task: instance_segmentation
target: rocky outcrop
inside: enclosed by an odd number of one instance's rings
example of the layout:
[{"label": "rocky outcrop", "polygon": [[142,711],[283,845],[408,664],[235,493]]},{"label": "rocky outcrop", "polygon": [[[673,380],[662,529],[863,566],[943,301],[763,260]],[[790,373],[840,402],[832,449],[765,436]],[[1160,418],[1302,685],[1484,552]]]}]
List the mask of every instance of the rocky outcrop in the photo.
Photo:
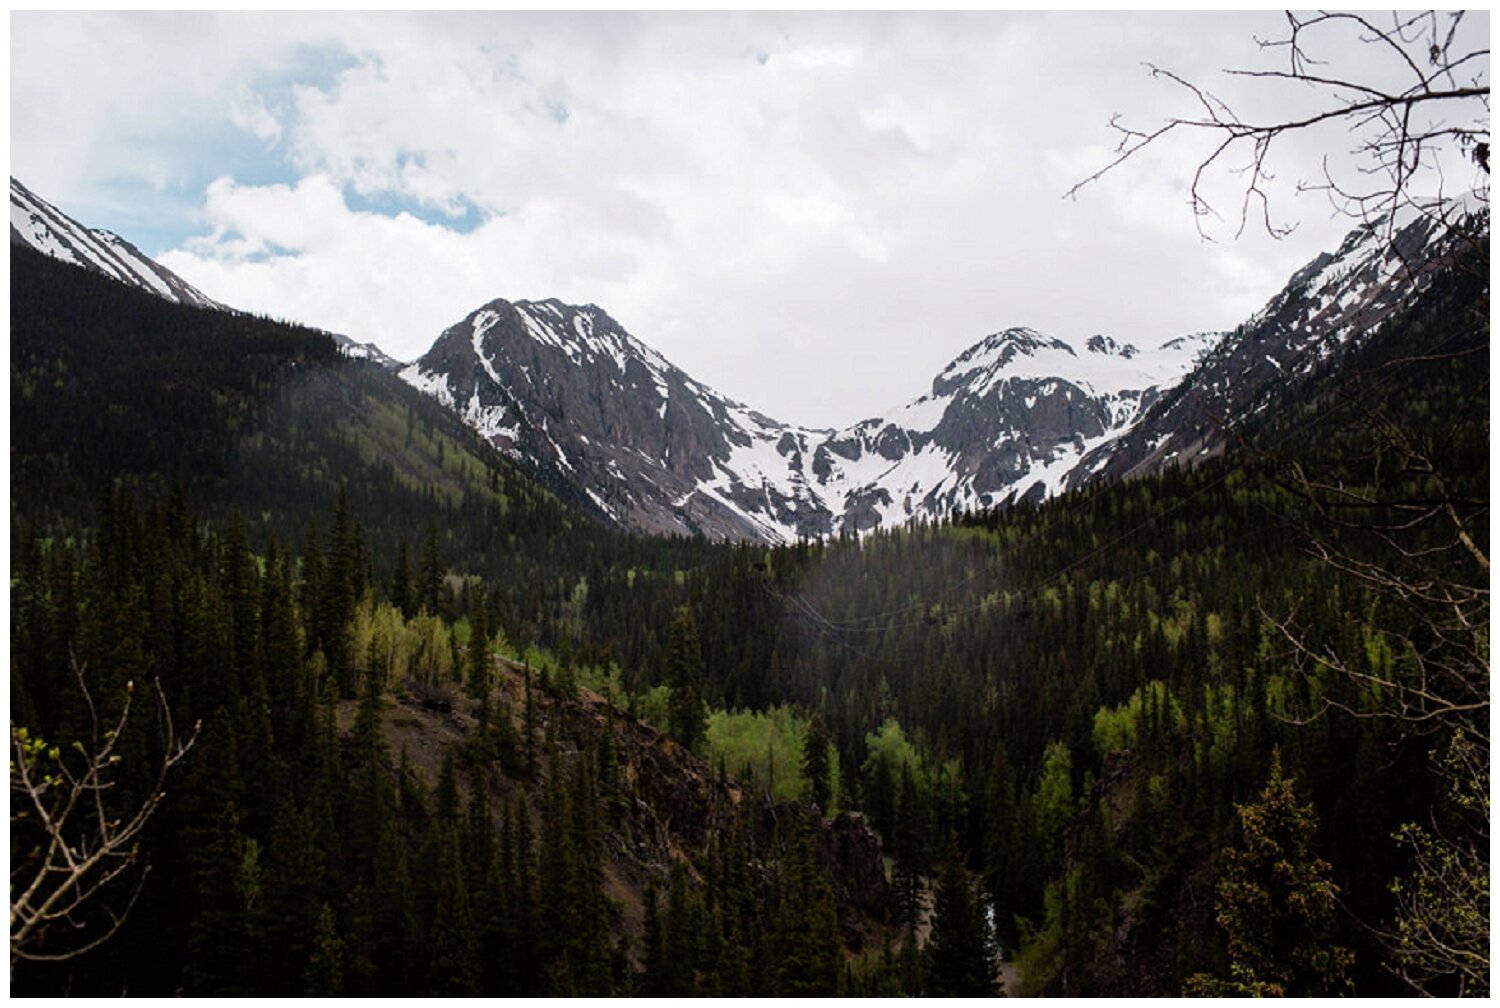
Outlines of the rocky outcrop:
[{"label": "rocky outcrop", "polygon": [[[788,837],[801,830],[810,838],[813,857],[831,878],[840,928],[847,947],[855,951],[869,947],[886,919],[888,898],[880,838],[860,814],[845,814],[829,821],[814,807],[801,803],[771,803],[717,773],[706,760],[686,750],[664,734],[584,688],[572,697],[549,693],[538,686],[533,689],[538,750],[546,737],[557,739],[557,767],[565,771],[608,736],[620,769],[620,796],[605,818],[606,888],[622,911],[618,926],[640,952],[644,893],[648,885],[666,888],[673,864],[682,863],[692,873],[716,840],[748,835],[752,845],[751,876],[765,882]],[[383,722],[390,750],[403,753],[412,772],[434,786],[446,754],[462,749],[477,729],[476,702],[459,693],[410,684],[386,710]],[[522,797],[538,822],[551,761],[542,760],[535,776],[491,772],[492,806]],[[517,736],[522,732],[526,672],[520,664],[500,662],[497,699],[509,704]],[[347,739],[353,734],[354,703],[344,703],[339,720]],[[473,780],[466,775],[460,786],[467,790]]]}]

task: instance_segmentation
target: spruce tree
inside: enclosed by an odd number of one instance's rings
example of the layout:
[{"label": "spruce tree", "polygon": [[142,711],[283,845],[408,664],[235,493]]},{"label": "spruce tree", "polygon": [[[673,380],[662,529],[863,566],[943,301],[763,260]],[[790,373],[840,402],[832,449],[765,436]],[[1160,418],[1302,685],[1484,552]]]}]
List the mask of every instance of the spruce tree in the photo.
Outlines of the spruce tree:
[{"label": "spruce tree", "polygon": [[804,741],[803,756],[803,772],[808,784],[810,801],[826,814],[830,810],[831,790],[831,770],[830,757],[831,741],[821,712],[813,712]]},{"label": "spruce tree", "polygon": [[475,699],[487,699],[489,691],[489,656],[488,652],[490,641],[486,608],[486,596],[482,581],[470,591],[470,633],[467,652],[468,658],[466,684],[468,694]]},{"label": "spruce tree", "polygon": [[1227,938],[1230,977],[1227,981],[1202,974],[1190,978],[1187,987],[1188,994],[1219,996],[1327,996],[1348,993],[1347,971],[1354,959],[1350,950],[1333,943],[1337,887],[1331,880],[1331,866],[1313,853],[1318,824],[1312,805],[1299,802],[1291,779],[1283,775],[1280,748],[1273,750],[1269,779],[1258,800],[1238,806],[1241,831],[1241,843],[1222,852],[1223,868],[1218,886],[1217,919]]},{"label": "spruce tree", "polygon": [[928,964],[926,993],[931,996],[948,997],[993,996],[996,992],[996,980],[984,909],[974,897],[968,874],[955,839],[950,839],[948,852],[938,878],[931,935],[927,951]]},{"label": "spruce tree", "polygon": [[322,903],[312,935],[312,953],[305,969],[303,991],[308,997],[340,997],[344,994],[343,944],[338,935],[334,913],[327,903]]},{"label": "spruce tree", "polygon": [[704,692],[704,673],[701,647],[692,611],[685,605],[676,610],[669,633],[668,648],[668,680],[671,691],[669,714],[669,731],[688,750],[696,750],[704,738],[707,714]]},{"label": "spruce tree", "polygon": [[837,996],[841,977],[842,945],[832,890],[827,874],[813,859],[809,837],[800,831],[789,855],[784,861],[780,879],[780,892],[771,944],[778,995],[786,997],[811,996]]},{"label": "spruce tree", "polygon": [[416,615],[417,606],[413,604],[414,590],[412,584],[412,573],[406,543],[403,539],[399,544],[397,556],[392,573],[389,595],[390,603],[399,610],[408,621]]},{"label": "spruce tree", "polygon": [[893,829],[894,887],[902,923],[915,934],[921,910],[922,880],[928,868],[927,842],[930,831],[926,805],[917,789],[910,765],[904,764],[902,770],[900,800]]}]

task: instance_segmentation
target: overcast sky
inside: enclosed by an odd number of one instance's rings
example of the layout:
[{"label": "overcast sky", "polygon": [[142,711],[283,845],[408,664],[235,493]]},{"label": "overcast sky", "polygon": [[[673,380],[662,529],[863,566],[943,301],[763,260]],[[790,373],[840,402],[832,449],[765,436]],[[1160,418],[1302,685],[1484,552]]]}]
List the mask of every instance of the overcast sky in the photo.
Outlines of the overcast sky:
[{"label": "overcast sky", "polygon": [[[840,426],[920,395],[949,360],[990,331],[1023,324],[1074,342],[1100,331],[1146,347],[1188,332],[1233,327],[1272,296],[1291,273],[1349,229],[1319,195],[1294,196],[1297,181],[1316,179],[1329,136],[1286,144],[1274,210],[1299,230],[1279,243],[1255,228],[1235,241],[1233,220],[1208,225],[1216,243],[1200,239],[1186,197],[1202,141],[1160,147],[1066,201],[1063,192],[1110,159],[1113,113],[1142,128],[1191,110],[1183,92],[1149,76],[1146,61],[1212,85],[1238,110],[1278,112],[1291,97],[1222,76],[1221,68],[1269,65],[1254,40],[1281,32],[1280,13],[1131,15],[664,14],[248,15],[12,13],[11,173],[82,222],[117,231],[212,296],[232,305],[347,333],[406,360],[421,355],[442,330],[493,297],[593,302],[698,379],[785,422]],[[1358,46],[1339,55],[1355,65],[1375,55]],[[1487,14],[1470,18],[1487,35]]]}]

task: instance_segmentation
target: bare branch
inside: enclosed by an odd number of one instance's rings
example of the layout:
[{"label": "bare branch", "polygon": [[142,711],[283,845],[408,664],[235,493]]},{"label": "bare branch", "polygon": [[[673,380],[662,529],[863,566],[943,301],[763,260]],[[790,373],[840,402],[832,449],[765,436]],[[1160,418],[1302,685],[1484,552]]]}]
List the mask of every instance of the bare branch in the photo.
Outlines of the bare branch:
[{"label": "bare branch", "polygon": [[[1488,48],[1454,52],[1461,14],[1452,17],[1445,33],[1433,13],[1394,18],[1385,29],[1361,13],[1325,12],[1305,17],[1287,12],[1287,34],[1280,40],[1255,39],[1263,50],[1285,49],[1287,59],[1284,69],[1229,69],[1224,72],[1234,79],[1309,87],[1327,96],[1327,106],[1308,113],[1270,121],[1248,120],[1236,114],[1227,102],[1200,85],[1166,69],[1148,64],[1149,73],[1184,90],[1196,113],[1177,116],[1148,131],[1128,127],[1117,114],[1108,125],[1121,136],[1111,161],[1067,190],[1068,199],[1172,133],[1205,133],[1217,137],[1197,161],[1188,199],[1201,237],[1208,239],[1202,219],[1215,215],[1206,195],[1207,183],[1234,150],[1247,150],[1246,167],[1229,171],[1243,176],[1236,237],[1241,236],[1253,217],[1274,237],[1286,236],[1296,225],[1275,223],[1266,186],[1274,177],[1272,161],[1284,136],[1341,124],[1354,143],[1353,152],[1363,159],[1352,168],[1354,176],[1381,180],[1356,192],[1337,178],[1325,157],[1321,184],[1298,183],[1297,191],[1325,191],[1340,211],[1371,221],[1414,202],[1413,186],[1429,171],[1441,177],[1440,152],[1450,145],[1466,152],[1488,178]],[[1398,83],[1328,71],[1329,62],[1315,58],[1308,48],[1315,42],[1332,42],[1342,33],[1390,58],[1403,79]],[[1445,122],[1436,116],[1452,112],[1462,118]]]},{"label": "bare branch", "polygon": [[[137,866],[137,839],[164,798],[166,777],[197,741],[198,725],[186,740],[177,739],[170,710],[158,681],[151,686],[164,740],[149,795],[134,809],[118,810],[108,800],[121,757],[116,752],[131,717],[135,691],[128,682],[119,714],[109,729],[101,734],[99,713],[82,668],[75,660],[71,664],[90,718],[89,740],[66,747],[49,743],[11,722],[12,843],[39,832],[45,843],[13,860],[10,914],[12,967],[19,960],[57,961],[74,958],[104,943],[120,929],[139,895],[145,872],[144,868],[125,906],[117,912],[97,898],[110,884]],[[99,933],[53,945],[45,939],[53,925],[65,925],[73,931],[96,929]],[[103,925],[79,922],[75,916],[86,910],[103,916]]]}]

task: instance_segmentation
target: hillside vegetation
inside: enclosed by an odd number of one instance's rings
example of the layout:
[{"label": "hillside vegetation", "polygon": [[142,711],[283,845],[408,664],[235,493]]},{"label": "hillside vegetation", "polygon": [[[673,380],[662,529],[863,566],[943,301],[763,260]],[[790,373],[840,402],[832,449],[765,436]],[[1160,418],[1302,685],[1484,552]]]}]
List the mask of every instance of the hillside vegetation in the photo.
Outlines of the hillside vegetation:
[{"label": "hillside vegetation", "polygon": [[[100,934],[141,889],[119,934],[85,956],[16,966],[14,989],[31,993],[978,994],[995,990],[997,945],[1030,994],[1400,993],[1402,972],[1430,969],[1421,928],[1487,928],[1488,794],[1488,302],[1482,273],[1454,272],[1321,381],[1290,389],[1223,460],[943,523],[773,549],[627,537],[602,529],[377,367],[340,358],[324,336],[268,322],[169,306],[17,252],[13,266],[12,719],[71,759],[69,745],[95,738],[90,697],[107,723],[132,684],[160,680],[180,736],[201,725],[141,843],[139,862],[90,901],[83,934]],[[165,740],[147,704],[135,705],[110,801],[128,811],[147,794]],[[13,817],[12,872],[35,872],[43,831]],[[1434,864],[1466,869],[1453,903],[1433,903]],[[1442,989],[1478,994],[1488,962],[1448,970]],[[30,951],[68,952],[79,934],[54,927]]]}]

